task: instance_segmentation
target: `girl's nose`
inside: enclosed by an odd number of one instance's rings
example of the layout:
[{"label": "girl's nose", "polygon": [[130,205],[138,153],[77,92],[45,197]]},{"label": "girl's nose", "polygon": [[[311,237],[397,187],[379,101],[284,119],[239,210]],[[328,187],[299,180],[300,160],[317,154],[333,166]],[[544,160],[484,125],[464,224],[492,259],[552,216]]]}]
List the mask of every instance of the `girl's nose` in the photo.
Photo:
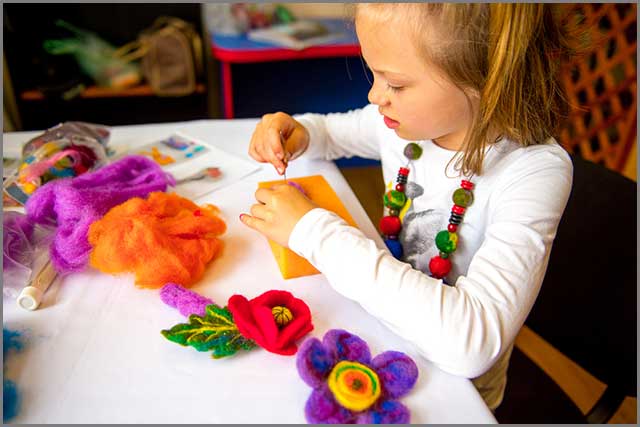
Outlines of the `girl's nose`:
[{"label": "girl's nose", "polygon": [[370,103],[381,106],[387,105],[389,102],[387,95],[385,91],[381,89],[374,83],[371,88],[368,94],[368,99]]}]

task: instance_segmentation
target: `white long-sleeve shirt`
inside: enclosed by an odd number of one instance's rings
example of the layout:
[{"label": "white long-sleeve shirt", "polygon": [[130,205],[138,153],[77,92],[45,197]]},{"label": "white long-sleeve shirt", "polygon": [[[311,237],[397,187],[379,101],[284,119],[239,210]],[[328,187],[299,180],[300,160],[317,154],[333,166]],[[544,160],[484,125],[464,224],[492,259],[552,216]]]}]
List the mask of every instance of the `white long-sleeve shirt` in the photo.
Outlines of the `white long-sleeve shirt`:
[{"label": "white long-sleeve shirt", "polygon": [[[474,202],[467,209],[458,231],[458,248],[451,256],[452,270],[446,277],[448,285],[428,275],[428,261],[439,252],[435,245],[435,233],[446,228],[453,204],[452,195],[463,179],[450,162],[455,153],[426,140],[417,142],[423,147],[423,155],[411,164],[409,178],[423,190],[414,194],[409,210],[405,213],[400,237],[405,253],[403,260],[395,259],[390,253],[333,213],[319,208],[309,211],[296,225],[289,239],[289,248],[310,261],[339,293],[358,302],[371,314],[378,317],[400,336],[413,343],[425,357],[447,372],[472,379],[490,408],[495,409],[501,402],[506,382],[506,371],[514,340],[532,307],[541,286],[557,227],[569,196],[572,182],[572,166],[569,155],[554,141],[527,147],[502,139],[486,152],[482,176],[474,176]],[[407,143],[385,126],[376,106],[370,105],[362,109],[329,115],[306,114],[295,117],[309,130],[311,140],[305,156],[328,159],[357,156],[381,160],[384,181],[394,185],[399,167],[408,163],[402,152]]]}]

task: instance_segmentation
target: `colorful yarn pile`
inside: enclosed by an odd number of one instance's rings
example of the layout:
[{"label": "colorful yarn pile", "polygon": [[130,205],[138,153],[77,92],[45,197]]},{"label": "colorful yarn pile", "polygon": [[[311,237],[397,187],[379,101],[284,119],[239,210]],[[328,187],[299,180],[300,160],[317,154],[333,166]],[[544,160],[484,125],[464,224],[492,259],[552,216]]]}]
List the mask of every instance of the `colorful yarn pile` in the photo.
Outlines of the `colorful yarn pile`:
[{"label": "colorful yarn pile", "polygon": [[154,162],[142,156],[127,156],[94,172],[89,172],[72,179],[62,179],[53,181],[40,188],[27,200],[26,209],[29,220],[39,224],[56,225],[55,236],[50,248],[52,262],[59,273],[68,273],[83,270],[86,266],[91,248],[87,237],[89,226],[104,215],[108,210],[134,197],[145,197],[153,191],[165,191],[169,185],[175,185],[175,180]]},{"label": "colorful yarn pile", "polygon": [[[418,144],[411,142],[405,147],[403,153],[408,160],[406,167],[400,167],[397,177],[395,189],[387,192],[383,199],[388,214],[380,220],[379,228],[384,237],[385,243],[394,257],[401,260],[403,253],[403,249],[398,237],[402,228],[402,223],[400,217],[400,212],[407,202],[407,197],[405,193],[411,162],[420,158],[423,150]],[[456,250],[458,241],[457,229],[462,222],[466,210],[473,202],[473,191],[474,184],[468,180],[462,180],[461,187],[454,192],[452,198],[454,205],[452,209],[447,230],[442,230],[436,235],[435,242],[440,254],[432,257],[429,264],[429,269],[432,277],[440,279],[444,278],[451,270],[451,264],[450,255]]]},{"label": "colorful yarn pile", "polygon": [[373,358],[366,342],[357,336],[346,331],[337,329],[328,331],[321,341],[316,338],[309,338],[301,346],[297,356],[297,367],[300,377],[314,389],[305,406],[305,415],[308,422],[316,424],[385,424],[408,423],[410,419],[410,410],[397,400],[408,393],[416,383],[418,376],[418,369],[414,361],[404,353],[393,351],[386,351]]},{"label": "colorful yarn pile", "polygon": [[[50,181],[58,178],[73,177],[83,174],[93,168],[98,160],[98,155],[93,149],[86,145],[70,144],[65,148],[54,140],[45,144],[33,155],[26,158],[19,170],[18,181],[23,191],[27,194],[31,194],[42,185]],[[44,153],[40,158],[37,154],[41,152]],[[95,147],[103,148],[98,144],[95,144]]]},{"label": "colorful yarn pile", "polygon": [[133,198],[113,208],[101,219],[90,225],[88,239],[91,246],[90,265],[103,272],[113,274],[129,272],[135,273],[136,285],[151,288],[158,288],[169,282],[178,282],[190,286],[202,277],[206,266],[222,249],[222,243],[217,237],[225,232],[227,226],[222,219],[218,217],[218,209],[212,205],[199,206],[187,199],[174,194],[155,192],[149,195],[148,199]]},{"label": "colorful yarn pile", "polygon": [[212,358],[216,359],[232,355],[241,350],[251,350],[258,345],[273,353],[292,356],[297,350],[296,342],[313,329],[310,310],[304,301],[297,298],[287,291],[271,290],[251,300],[239,295],[232,296],[228,302],[228,307],[219,307],[210,300],[175,283],[168,283],[160,291],[161,300],[168,305],[177,308],[184,315],[188,315],[189,323],[179,324],[161,332],[167,339],[183,346],[191,346],[200,351],[212,351]]},{"label": "colorful yarn pile", "polygon": [[[61,178],[72,178],[105,165],[108,161],[105,146],[92,138],[79,137],[60,138],[44,142],[34,151],[26,155],[18,170],[15,180],[18,189],[23,192],[26,198],[46,183]],[[22,196],[17,198],[22,200]]]}]

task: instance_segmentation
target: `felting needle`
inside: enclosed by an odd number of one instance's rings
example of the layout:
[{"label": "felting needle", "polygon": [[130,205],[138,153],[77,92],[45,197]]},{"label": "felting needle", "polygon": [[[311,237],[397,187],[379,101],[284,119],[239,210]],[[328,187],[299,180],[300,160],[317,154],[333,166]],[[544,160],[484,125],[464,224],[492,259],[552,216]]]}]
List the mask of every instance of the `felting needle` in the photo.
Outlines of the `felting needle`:
[{"label": "felting needle", "polygon": [[285,165],[285,168],[283,174],[284,181],[287,182],[286,171],[287,165],[288,167],[287,161],[287,157],[286,144],[282,131],[279,131],[281,143],[283,150],[284,154],[283,157],[283,161]]}]

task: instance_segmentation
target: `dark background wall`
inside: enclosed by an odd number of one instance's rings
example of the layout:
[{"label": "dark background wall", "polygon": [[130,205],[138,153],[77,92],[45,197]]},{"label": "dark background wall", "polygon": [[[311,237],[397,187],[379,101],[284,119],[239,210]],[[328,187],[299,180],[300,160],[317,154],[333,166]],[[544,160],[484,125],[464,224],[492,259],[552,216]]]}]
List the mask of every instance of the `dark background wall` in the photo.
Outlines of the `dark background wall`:
[{"label": "dark background wall", "polygon": [[[76,3],[72,4],[5,4],[3,8],[4,34],[4,51],[15,94],[23,130],[43,129],[68,120],[86,120],[110,125],[157,122],[206,118],[211,115],[207,97],[207,91],[183,97],[161,98],[155,96],[82,99],[78,97],[68,101],[61,99],[63,93],[79,83],[93,84],[90,78],[83,74],[72,55],[50,55],[43,48],[44,40],[71,37],[71,33],[55,25],[56,20],[62,19],[80,28],[94,32],[107,42],[118,47],[136,39],[141,31],[151,26],[156,18],[163,15],[179,17],[192,24],[204,36],[201,20],[201,4],[87,4]],[[40,100],[25,100],[23,95],[25,91],[41,91],[46,97]],[[202,83],[207,83],[206,75],[202,77]]]}]

